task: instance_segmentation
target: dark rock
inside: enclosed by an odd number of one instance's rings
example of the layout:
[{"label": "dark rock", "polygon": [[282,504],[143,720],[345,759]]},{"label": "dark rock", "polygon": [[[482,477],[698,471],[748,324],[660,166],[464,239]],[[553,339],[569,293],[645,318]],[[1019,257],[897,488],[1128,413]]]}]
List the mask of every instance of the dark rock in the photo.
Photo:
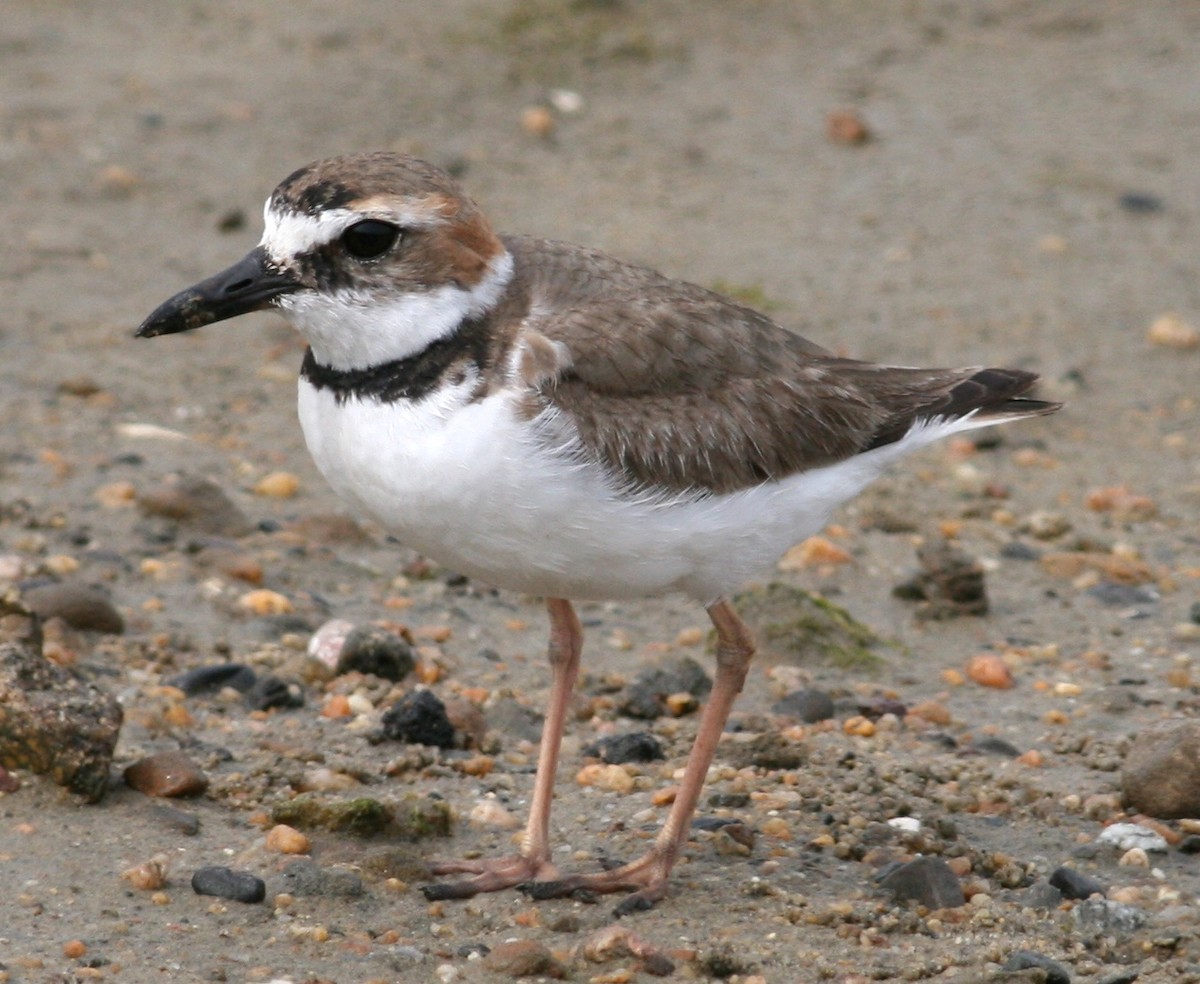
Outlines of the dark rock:
[{"label": "dark rock", "polygon": [[805,723],[814,723],[834,718],[835,710],[833,699],[827,692],[817,689],[805,689],[787,694],[772,706],[773,712],[795,718]]},{"label": "dark rock", "polygon": [[1094,895],[1105,895],[1107,888],[1104,884],[1063,864],[1050,875],[1049,884],[1059,890],[1064,898],[1076,900],[1086,899]]},{"label": "dark rock", "polygon": [[257,675],[252,668],[243,664],[227,662],[192,669],[169,679],[167,685],[179,689],[187,696],[194,696],[219,690],[227,686],[246,694],[257,680]]},{"label": "dark rock", "polygon": [[1086,590],[1086,594],[1106,607],[1125,608],[1157,603],[1160,599],[1158,591],[1151,586],[1122,584],[1104,581],[1094,585]]},{"label": "dark rock", "polygon": [[627,689],[619,710],[628,716],[641,719],[651,720],[665,714],[665,699],[673,694],[687,693],[698,698],[705,696],[711,690],[712,682],[708,675],[696,661],[687,656],[665,666],[646,669]]},{"label": "dark rock", "polygon": [[19,790],[20,786],[19,779],[2,766],[0,766],[0,793],[10,793]]},{"label": "dark rock", "polygon": [[288,681],[271,673],[257,678],[253,684],[245,693],[245,703],[254,710],[266,710],[278,708],[287,709],[302,707],[305,703],[304,691],[300,684],[294,681]]},{"label": "dark rock", "polygon": [[127,767],[124,772],[124,779],[128,786],[150,796],[163,797],[185,797],[198,795],[207,789],[208,780],[203,771],[182,751],[169,751],[146,757]]},{"label": "dark rock", "polygon": [[619,764],[631,762],[646,762],[664,759],[664,753],[661,743],[654,735],[646,732],[636,732],[623,735],[605,737],[583,749],[583,755],[597,757],[609,764]]},{"label": "dark rock", "polygon": [[375,626],[359,626],[350,631],[345,638],[336,666],[336,673],[341,674],[354,671],[374,675],[387,680],[400,681],[414,669],[415,663],[412,647],[396,633]]},{"label": "dark rock", "polygon": [[770,770],[788,770],[800,768],[807,759],[806,749],[800,743],[774,732],[765,732],[748,741],[727,742],[721,746],[719,757],[736,768],[755,767]]},{"label": "dark rock", "polygon": [[1017,894],[1017,900],[1021,906],[1034,909],[1049,910],[1056,909],[1062,902],[1064,898],[1063,892],[1051,882],[1044,879],[1039,879],[1031,885]]},{"label": "dark rock", "polygon": [[974,751],[981,754],[993,755],[1010,758],[1016,758],[1022,753],[1008,741],[994,736],[985,736],[972,741],[967,750]]},{"label": "dark rock", "polygon": [[545,945],[532,940],[510,940],[497,944],[482,961],[483,967],[491,973],[516,978],[537,976],[559,978],[565,977],[566,970]]},{"label": "dark rock", "polygon": [[1042,552],[1028,544],[1018,540],[1006,542],[1001,548],[1000,555],[1007,559],[1026,561],[1034,561],[1040,559]]},{"label": "dark rock", "polygon": [[1101,898],[1089,898],[1078,903],[1072,911],[1072,916],[1080,929],[1100,934],[1119,933],[1132,933],[1146,924],[1147,916],[1144,911],[1132,906]]},{"label": "dark rock", "polygon": [[13,598],[0,598],[0,766],[49,775],[58,783],[92,803],[99,800],[107,789],[110,766],[124,715],[118,701],[42,656],[42,636],[36,617]]},{"label": "dark rock", "polygon": [[892,698],[880,696],[866,701],[859,702],[855,707],[858,714],[873,721],[877,721],[884,716],[890,714],[902,720],[908,713],[908,707],[902,702]]},{"label": "dark rock", "polygon": [[709,797],[708,802],[709,806],[713,808],[740,809],[746,807],[750,801],[750,797],[748,793],[714,793]]},{"label": "dark rock", "polygon": [[918,548],[917,556],[921,569],[914,577],[893,588],[893,596],[906,600],[917,600],[923,603],[916,614],[923,619],[947,619],[965,615],[980,616],[988,612],[984,570],[977,560],[945,541],[936,541]]},{"label": "dark rock", "polygon": [[1194,834],[1189,834],[1180,841],[1178,847],[1179,852],[1183,854],[1190,855],[1200,853],[1200,835]]},{"label": "dark rock", "polygon": [[1200,624],[1200,601],[1192,603],[1189,612],[1189,618],[1193,624]]},{"label": "dark rock", "polygon": [[200,819],[197,815],[163,804],[155,804],[150,812],[158,820],[169,828],[188,836],[194,836],[199,833],[201,824]]},{"label": "dark rock", "polygon": [[124,620],[105,593],[98,589],[74,582],[54,583],[31,588],[23,592],[22,599],[28,608],[44,620],[56,617],[61,619],[75,629],[121,635],[125,630]]},{"label": "dark rock", "polygon": [[282,891],[297,896],[321,896],[337,898],[356,898],[365,893],[361,877],[352,871],[340,869],[324,869],[311,860],[301,859],[290,863],[280,875]]},{"label": "dark rock", "polygon": [[1142,814],[1162,819],[1200,817],[1200,720],[1166,720],[1139,733],[1129,749],[1121,775],[1123,793],[1126,804]]},{"label": "dark rock", "polygon": [[1144,215],[1162,213],[1165,209],[1165,204],[1162,198],[1151,193],[1134,191],[1129,191],[1119,196],[1118,204],[1121,209],[1133,214]]},{"label": "dark rock", "polygon": [[207,477],[185,473],[168,476],[158,488],[138,495],[138,505],[145,514],[173,520],[197,532],[220,536],[241,537],[254,531],[254,526],[217,483]]},{"label": "dark rock", "polygon": [[220,866],[211,866],[197,869],[192,876],[191,885],[196,894],[220,897],[249,904],[262,902],[265,897],[266,886],[264,881],[251,873]]},{"label": "dark rock", "polygon": [[912,900],[931,909],[954,908],[964,905],[966,900],[958,879],[945,861],[934,857],[919,857],[911,861],[897,866],[884,875],[879,881],[880,886],[891,893],[900,901]]},{"label": "dark rock", "polygon": [[451,748],[454,744],[455,730],[448,717],[443,703],[431,690],[421,689],[408,694],[384,713],[381,721],[384,738],[415,744],[422,744],[442,748]]},{"label": "dark rock", "polygon": [[1044,970],[1046,984],[1070,984],[1071,978],[1067,969],[1061,964],[1041,954],[1027,950],[1018,950],[1011,954],[1003,966],[1003,971],[1021,971],[1032,968]]}]

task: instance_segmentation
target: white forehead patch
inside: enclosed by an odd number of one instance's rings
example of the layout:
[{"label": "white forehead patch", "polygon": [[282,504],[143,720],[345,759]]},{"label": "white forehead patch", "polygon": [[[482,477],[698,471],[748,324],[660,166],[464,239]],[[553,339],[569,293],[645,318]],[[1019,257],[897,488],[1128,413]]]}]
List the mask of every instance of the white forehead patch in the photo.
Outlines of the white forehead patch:
[{"label": "white forehead patch", "polygon": [[260,244],[271,259],[280,265],[286,265],[290,259],[310,252],[335,240],[350,226],[359,221],[373,219],[393,223],[403,227],[429,227],[444,221],[442,214],[423,203],[415,203],[406,207],[396,201],[364,200],[355,208],[339,208],[329,209],[313,214],[273,208],[269,197],[264,206],[264,231]]}]

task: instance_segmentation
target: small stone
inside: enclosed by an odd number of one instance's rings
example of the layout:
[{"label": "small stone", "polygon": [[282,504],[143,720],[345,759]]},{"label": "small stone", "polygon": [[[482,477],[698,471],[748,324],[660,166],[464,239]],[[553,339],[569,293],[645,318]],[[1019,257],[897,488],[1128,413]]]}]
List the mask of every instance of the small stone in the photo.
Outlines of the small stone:
[{"label": "small stone", "polygon": [[368,673],[389,681],[399,681],[412,672],[416,664],[412,648],[401,636],[385,629],[371,626],[355,627],[346,634],[335,665],[338,675],[350,672]]},{"label": "small stone", "polygon": [[365,891],[361,877],[353,871],[340,868],[322,868],[310,859],[299,859],[288,864],[281,875],[282,889],[286,894],[298,897],[360,898]]},{"label": "small stone", "polygon": [[155,891],[164,887],[167,882],[168,866],[168,857],[164,854],[159,854],[149,860],[129,868],[122,872],[121,878],[128,882],[133,888],[143,891]]},{"label": "small stone", "polygon": [[620,709],[627,716],[644,719],[653,719],[667,714],[667,699],[673,695],[687,693],[698,699],[708,694],[712,686],[711,679],[699,664],[688,656],[663,666],[652,668],[642,672],[626,690]]},{"label": "small stone", "polygon": [[829,566],[838,566],[852,562],[853,558],[849,552],[825,537],[815,536],[807,539],[788,550],[776,565],[780,571],[798,571],[814,567]]},{"label": "small stone", "polygon": [[20,787],[19,779],[1,765],[0,766],[0,793],[9,793],[16,792]]},{"label": "small stone", "polygon": [[276,616],[294,612],[294,605],[287,597],[277,592],[266,589],[257,589],[244,594],[237,599],[237,606],[242,610],[256,616]]},{"label": "small stone", "polygon": [[1132,867],[1149,868],[1149,858],[1147,852],[1140,847],[1134,847],[1125,852],[1118,861],[1118,865],[1122,867]]},{"label": "small stone", "polygon": [[521,126],[528,133],[536,137],[544,139],[552,135],[556,127],[556,122],[552,110],[545,106],[536,105],[527,107],[521,112]]},{"label": "small stone", "polygon": [[65,958],[72,959],[78,959],[85,955],[87,951],[87,946],[82,940],[74,939],[65,943],[62,951]]},{"label": "small stone", "polygon": [[260,903],[265,897],[266,889],[265,882],[250,872],[234,870],[224,866],[210,866],[197,869],[192,876],[191,885],[196,894],[220,897],[249,904]]},{"label": "small stone", "polygon": [[164,824],[167,828],[178,832],[186,836],[196,836],[200,830],[200,818],[196,815],[166,804],[153,804],[149,811],[156,820]]},{"label": "small stone", "polygon": [[1121,776],[1122,790],[1125,802],[1138,812],[1160,819],[1200,817],[1200,720],[1168,720],[1138,733],[1127,754]]},{"label": "small stone", "polygon": [[472,825],[480,827],[491,827],[499,829],[514,829],[522,825],[520,818],[510,811],[495,799],[487,798],[482,800],[473,807],[468,816],[468,820]]},{"label": "small stone", "polygon": [[300,485],[299,479],[294,474],[284,471],[276,471],[265,476],[256,483],[253,490],[256,495],[274,498],[290,498],[296,494]]},{"label": "small stone", "polygon": [[1117,202],[1120,208],[1135,215],[1150,215],[1160,213],[1165,210],[1164,200],[1159,196],[1149,192],[1129,191],[1119,195]]},{"label": "small stone", "polygon": [[297,681],[289,681],[273,674],[267,674],[257,678],[253,684],[245,693],[245,702],[250,708],[260,711],[274,709],[292,709],[305,706],[305,695],[302,687]]},{"label": "small stone", "polygon": [[1133,608],[1157,603],[1160,599],[1158,591],[1151,586],[1143,586],[1102,581],[1086,590],[1086,594],[1108,608]]},{"label": "small stone", "polygon": [[183,797],[199,795],[208,788],[208,779],[200,768],[182,751],[169,751],[146,757],[127,767],[124,772],[126,785],[147,795],[159,797]]},{"label": "small stone", "polygon": [[1061,513],[1046,511],[1038,511],[1029,515],[1021,528],[1037,539],[1046,541],[1060,538],[1072,530],[1072,523]]},{"label": "small stone", "polygon": [[970,750],[978,753],[1016,759],[1021,755],[1021,751],[1011,743],[1001,738],[994,736],[982,736],[967,746]]},{"label": "small stone", "polygon": [[107,791],[109,772],[123,717],[119,702],[43,656],[40,625],[32,613],[13,600],[0,598],[0,764],[7,769],[27,769],[38,774],[48,774],[58,783],[91,802],[97,802]]},{"label": "small stone", "polygon": [[1153,321],[1147,332],[1147,340],[1154,345],[1177,350],[1188,350],[1200,348],[1200,329],[1184,321],[1178,313],[1169,312],[1161,315]]},{"label": "small stone", "polygon": [[1023,907],[1035,909],[1048,910],[1057,909],[1066,895],[1051,882],[1048,882],[1044,879],[1039,879],[1019,894],[1019,902]]},{"label": "small stone", "polygon": [[123,634],[125,626],[123,618],[105,594],[98,589],[72,582],[42,585],[23,592],[22,601],[42,619],[60,618],[75,629],[113,634]]},{"label": "small stone", "polygon": [[214,693],[225,687],[230,687],[244,694],[253,686],[257,679],[255,671],[247,665],[236,663],[222,663],[194,668],[167,680],[167,685],[179,689],[187,696],[195,696],[207,693]]},{"label": "small stone", "polygon": [[916,703],[908,711],[908,716],[920,718],[929,723],[940,727],[950,724],[952,720],[952,716],[945,704],[935,700],[924,700]]},{"label": "small stone", "polygon": [[932,857],[919,857],[911,861],[894,867],[879,879],[880,886],[889,891],[900,901],[913,900],[930,909],[955,908],[965,904],[966,899],[958,879],[943,859]]},{"label": "small stone", "polygon": [[1015,681],[1007,664],[1000,655],[989,653],[975,655],[969,660],[965,669],[967,677],[979,685],[997,689],[1009,689],[1015,686]]},{"label": "small stone", "polygon": [[1071,978],[1067,969],[1061,964],[1041,954],[1027,950],[1018,950],[1011,954],[1003,966],[1002,970],[1019,972],[1028,969],[1038,969],[1044,972],[1044,978],[1045,984],[1071,984]]},{"label": "small stone", "polygon": [[730,742],[722,745],[720,753],[726,762],[735,768],[755,767],[760,769],[786,771],[802,767],[807,760],[807,753],[803,744],[776,732],[763,732],[746,741]]},{"label": "small stone", "polygon": [[1167,840],[1158,833],[1142,825],[1133,823],[1116,823],[1105,828],[1096,839],[1097,844],[1109,845],[1126,852],[1134,849],[1165,854],[1168,850]]},{"label": "small stone", "polygon": [[796,718],[804,723],[813,723],[832,719],[835,713],[834,702],[827,692],[817,689],[804,689],[787,694],[773,705],[772,709],[774,713]]},{"label": "small stone", "polygon": [[856,110],[850,109],[831,110],[826,119],[826,134],[831,143],[847,146],[856,146],[868,142],[872,137],[869,129]]},{"label": "small stone", "polygon": [[981,616],[987,613],[988,609],[983,567],[979,562],[948,542],[939,540],[923,545],[916,554],[922,569],[915,577],[893,589],[895,597],[923,602],[917,613],[919,618],[932,620],[953,618],[963,615]]},{"label": "small stone", "polygon": [[268,850],[283,854],[297,855],[310,853],[311,845],[308,837],[301,832],[286,824],[276,824],[267,834],[265,843]]},{"label": "small stone", "polygon": [[1097,898],[1089,898],[1078,903],[1072,911],[1073,917],[1080,928],[1086,931],[1102,933],[1120,932],[1131,933],[1142,927],[1147,921],[1147,914],[1142,910],[1123,903]]},{"label": "small stone", "polygon": [[533,940],[511,940],[497,944],[482,961],[484,968],[494,974],[500,974],[515,978],[539,976],[553,977],[557,979],[565,977],[565,969],[546,946]]},{"label": "small stone", "polygon": [[627,734],[605,737],[583,749],[583,755],[598,757],[605,763],[617,765],[628,762],[648,762],[665,758],[661,743],[655,736],[647,732],[636,732]]},{"label": "small stone", "polygon": [[1063,865],[1055,869],[1050,876],[1049,884],[1059,891],[1064,898],[1075,900],[1086,899],[1094,895],[1104,896],[1108,887],[1098,880],[1081,873],[1067,866]]},{"label": "small stone", "polygon": [[209,478],[180,472],[167,477],[159,488],[139,494],[138,505],[145,514],[171,519],[198,532],[237,538],[253,532],[255,527],[217,484]]},{"label": "small stone", "polygon": [[388,739],[443,748],[453,748],[455,736],[454,728],[448,717],[443,703],[431,690],[421,689],[406,695],[384,713],[381,723],[384,737]]},{"label": "small stone", "polygon": [[634,778],[622,767],[618,765],[601,765],[593,764],[584,766],[577,774],[576,780],[580,785],[591,786],[612,791],[623,794],[628,794],[634,790]]}]

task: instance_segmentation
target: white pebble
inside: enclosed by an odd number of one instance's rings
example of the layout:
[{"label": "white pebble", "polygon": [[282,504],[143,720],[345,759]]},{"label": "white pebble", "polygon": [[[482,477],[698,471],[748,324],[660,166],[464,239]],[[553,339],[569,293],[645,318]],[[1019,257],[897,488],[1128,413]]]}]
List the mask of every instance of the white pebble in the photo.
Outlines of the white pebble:
[{"label": "white pebble", "polygon": [[1138,824],[1128,823],[1118,823],[1105,828],[1096,840],[1100,843],[1110,845],[1127,852],[1136,848],[1146,852],[1166,853],[1168,849],[1167,841],[1159,834]]}]

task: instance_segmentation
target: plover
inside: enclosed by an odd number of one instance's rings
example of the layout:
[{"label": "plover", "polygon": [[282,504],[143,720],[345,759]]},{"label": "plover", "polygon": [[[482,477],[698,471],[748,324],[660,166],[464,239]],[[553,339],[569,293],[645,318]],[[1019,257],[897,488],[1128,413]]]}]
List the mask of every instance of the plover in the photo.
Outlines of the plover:
[{"label": "plover", "polygon": [[[380,152],[334,158],[303,167],[286,178],[267,199],[263,239],[242,261],[164,302],[136,331],[142,338],[187,331],[253,311],[275,308],[308,342],[299,378],[299,416],[310,454],[334,490],[409,546],[463,575],[548,600],[552,681],[527,826],[518,854],[510,857],[437,863],[433,873],[470,876],[425,888],[430,899],[460,898],[517,885],[538,899],[578,892],[628,892],[618,913],[649,907],[664,896],[717,745],[754,651],[753,636],[726,599],[734,588],[770,567],[789,546],[825,527],[833,511],[904,455],[947,435],[1051,412],[1059,405],[1025,397],[1037,375],[1017,368],[895,368],[839,357],[724,296],[579,246],[494,232],[485,215],[446,172],[409,156]],[[549,817],[560,742],[584,640],[572,600],[637,598],[679,591],[704,604],[717,633],[715,680],[670,815],[645,856],[612,870],[561,876],[551,861]]]}]

